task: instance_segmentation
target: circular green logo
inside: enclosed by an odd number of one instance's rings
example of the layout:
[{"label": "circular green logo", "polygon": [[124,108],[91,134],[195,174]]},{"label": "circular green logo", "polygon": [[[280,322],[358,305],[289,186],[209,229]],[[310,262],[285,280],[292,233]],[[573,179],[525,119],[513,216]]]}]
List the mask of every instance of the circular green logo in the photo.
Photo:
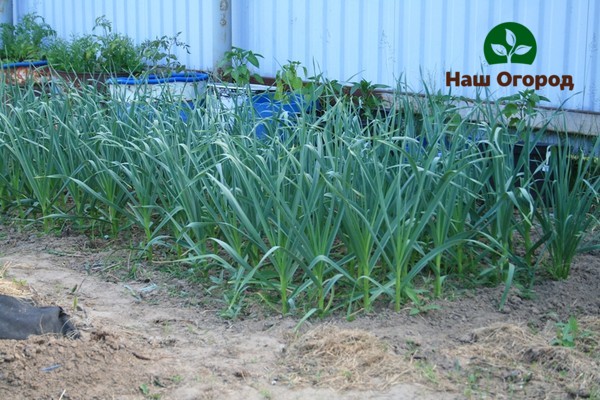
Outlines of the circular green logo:
[{"label": "circular green logo", "polygon": [[489,32],[484,41],[484,55],[489,65],[508,63],[532,64],[535,59],[537,51],[537,46],[535,38],[528,28],[516,22],[506,22],[496,26]]}]

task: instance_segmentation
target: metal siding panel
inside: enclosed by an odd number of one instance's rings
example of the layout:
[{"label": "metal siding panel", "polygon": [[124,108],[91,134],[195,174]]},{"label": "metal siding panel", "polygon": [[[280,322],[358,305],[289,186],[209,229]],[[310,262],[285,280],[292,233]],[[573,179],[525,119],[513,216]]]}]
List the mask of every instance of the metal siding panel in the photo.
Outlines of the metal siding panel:
[{"label": "metal siding panel", "polygon": [[[263,54],[260,73],[267,76],[274,76],[279,68],[289,60],[299,60],[313,73],[322,72],[331,79],[358,81],[362,78],[394,87],[398,78],[405,80],[413,91],[423,92],[423,80],[434,89],[449,90],[445,86],[445,71],[458,71],[462,74],[490,74],[493,80],[499,71],[507,70],[514,74],[573,75],[575,92],[548,86],[540,90],[556,107],[566,100],[565,107],[600,112],[600,3],[593,0],[534,0],[528,1],[426,0],[231,0],[233,9],[233,44]],[[63,37],[90,32],[96,17],[105,14],[114,24],[114,29],[134,37],[136,41],[182,32],[181,39],[191,46],[191,55],[179,52],[180,60],[191,68],[206,68],[212,65],[212,11],[219,3],[215,0],[138,0],[125,2],[116,0],[24,0],[18,2],[18,15],[37,10]],[[538,42],[538,54],[534,65],[486,66],[482,47],[484,38],[493,26],[506,21],[520,22],[531,30]],[[508,94],[524,87],[503,88],[494,83],[489,90],[495,97]],[[476,96],[475,88],[452,87],[452,94]]]},{"label": "metal siding panel", "polygon": [[393,38],[394,27],[397,23],[393,14],[394,8],[393,2],[383,0],[379,0],[377,11],[377,21],[380,31],[377,39],[378,45],[377,70],[377,74],[373,80],[375,82],[382,82],[387,81],[385,84],[392,80],[394,75],[395,53]]},{"label": "metal siding panel", "polygon": [[[339,61],[339,76],[343,77],[347,75],[346,66],[349,65],[356,65],[356,60],[354,60],[348,55],[347,50],[351,44],[351,34],[349,34],[349,29],[352,24],[349,22],[350,14],[352,8],[359,5],[359,1],[348,1],[341,4],[339,20],[339,34],[340,38],[339,55],[340,53]],[[355,31],[358,29],[352,29]]]},{"label": "metal siding panel", "polygon": [[248,1],[241,1],[236,7],[232,7],[232,25],[237,28],[232,30],[232,45],[238,47],[248,49],[249,47],[249,40],[250,32],[249,28],[250,24],[250,9]]},{"label": "metal siding panel", "polygon": [[[311,61],[309,65],[314,75],[319,74],[322,72],[320,63],[318,61],[318,57],[314,57],[313,51],[317,54],[320,49],[319,44],[321,41],[312,39],[315,37],[319,37],[319,33],[316,28],[316,24],[311,23],[312,14],[311,16],[311,0],[306,0],[304,3],[304,35],[305,39],[301,44],[304,55],[303,59]],[[311,50],[309,43],[314,43],[315,44]]]},{"label": "metal siding panel", "polygon": [[600,112],[600,4],[594,0],[589,0],[588,22],[587,27],[588,30],[586,44],[587,42],[587,48],[585,64],[585,81],[587,85],[586,92],[584,95],[584,109],[592,110]]},{"label": "metal siding panel", "polygon": [[305,60],[305,48],[306,36],[304,31],[306,24],[307,17],[305,13],[305,8],[301,2],[292,2],[289,9],[290,31],[288,39],[289,57],[292,60]]},{"label": "metal siding panel", "polygon": [[[289,24],[290,24],[288,11],[290,2],[284,1],[273,1],[272,9],[276,23],[272,24],[273,36],[273,43],[274,55],[278,55],[274,60],[273,69],[279,69],[281,65],[285,64],[289,58],[290,54],[290,50],[288,46],[289,36]],[[284,27],[286,29],[280,29]]]},{"label": "metal siding panel", "polygon": [[340,32],[341,20],[340,16],[341,12],[342,4],[339,0],[333,1],[325,1],[326,7],[324,15],[324,33],[326,38],[324,48],[324,58],[323,63],[327,66],[326,70],[328,75],[337,77],[343,80],[344,78],[341,73],[341,66],[344,61],[342,53],[342,38]]},{"label": "metal siding panel", "polygon": [[[262,55],[264,58],[260,60],[261,66],[261,74],[276,69],[275,64],[274,53],[276,41],[276,33],[274,29],[275,20],[274,15],[276,11],[275,6],[271,0],[258,0],[254,1],[249,1],[248,28],[248,36],[244,42],[245,46],[243,46],[234,41],[232,46],[244,47]],[[235,32],[235,24],[234,27],[234,38],[236,37]]]},{"label": "metal siding panel", "polygon": [[327,75],[327,66],[324,62],[325,46],[326,37],[324,28],[326,19],[325,15],[318,6],[322,0],[309,0],[306,2],[305,15],[305,27],[307,39],[304,45],[305,58],[301,61],[306,61],[306,65],[311,67],[315,64],[316,71],[312,71],[317,74],[322,73]]},{"label": "metal siding panel", "polygon": [[360,8],[365,4],[364,0],[356,0],[352,1],[340,2],[339,31],[341,45],[339,49],[339,57],[337,61],[339,65],[339,79],[344,81],[361,72],[358,57],[358,43],[361,37],[364,33],[365,26],[359,23],[353,23],[353,21],[360,21]]},{"label": "metal siding panel", "polygon": [[190,53],[183,52],[179,57],[185,64],[191,68],[200,69],[205,69],[212,64],[213,53],[212,52],[212,34],[208,36],[208,30],[213,28],[212,18],[209,24],[210,15],[205,12],[200,2],[193,0],[186,0],[184,9],[185,13],[185,26],[178,26],[177,30],[182,32],[181,36],[181,40],[190,46]]}]

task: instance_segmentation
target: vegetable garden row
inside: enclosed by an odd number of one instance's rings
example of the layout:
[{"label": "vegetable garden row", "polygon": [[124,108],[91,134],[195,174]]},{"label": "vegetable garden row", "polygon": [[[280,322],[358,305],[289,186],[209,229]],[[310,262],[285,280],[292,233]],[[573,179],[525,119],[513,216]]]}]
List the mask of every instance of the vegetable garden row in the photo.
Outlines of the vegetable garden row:
[{"label": "vegetable garden row", "polygon": [[[573,255],[595,243],[590,239],[597,227],[600,176],[597,158],[573,151],[566,134],[558,146],[542,146],[543,138],[552,119],[536,130],[530,127],[542,98],[529,89],[499,102],[469,101],[435,93],[412,97],[401,81],[387,105],[377,91],[382,87],[363,80],[348,87],[319,75],[309,79],[299,62],[291,61],[278,71],[272,91],[257,95],[250,90],[250,80],[261,81],[251,68],[259,66],[260,55],[236,47],[225,55],[223,75],[236,86],[204,89],[207,75],[185,72],[177,78],[185,83],[202,80],[191,101],[174,91],[149,88],[150,77],[162,86],[182,69],[172,51],[176,47],[188,48],[176,38],[162,37],[136,46],[130,38],[113,32],[106,18],[98,18],[92,34],[60,40],[40,16],[28,15],[16,26],[2,25],[3,61],[17,61],[46,58],[51,67],[41,72],[33,68],[25,80],[16,81],[5,70],[0,86],[0,214],[25,223],[39,223],[47,233],[69,226],[89,235],[129,235],[140,258],[173,262],[185,275],[222,289],[226,302],[225,315],[236,315],[249,297],[260,300],[284,313],[297,312],[307,317],[345,308],[349,315],[389,302],[398,311],[410,300],[418,308],[450,287],[477,284],[505,284],[500,308],[514,283],[530,288],[538,277],[568,278]],[[129,75],[123,88],[114,82],[118,74]],[[590,154],[598,154],[599,140]]]},{"label": "vegetable garden row", "polygon": [[[329,95],[320,107],[302,108],[297,116],[280,109],[265,121],[248,102],[233,102],[233,107],[224,107],[211,89],[181,116],[182,109],[173,101],[118,102],[92,85],[75,90],[39,91],[37,87],[0,84],[0,213],[6,217],[40,224],[47,233],[68,227],[92,235],[116,236],[131,231],[140,256],[150,261],[166,257],[188,275],[208,277],[211,284],[224,289],[227,315],[235,315],[248,297],[264,301],[283,313],[298,312],[307,317],[342,308],[350,314],[388,303],[399,311],[408,300],[422,305],[425,300],[443,295],[447,287],[471,284],[504,284],[507,290],[516,282],[529,288],[540,275],[567,279],[572,258],[597,226],[600,177],[596,158],[574,153],[567,139],[540,155],[535,151],[546,129],[530,130],[525,123],[510,128],[500,105],[483,101],[466,104],[452,97],[429,94],[419,98],[397,91],[388,109],[365,118],[358,103],[325,81],[310,88]],[[257,128],[268,130],[267,138],[256,138]]]}]

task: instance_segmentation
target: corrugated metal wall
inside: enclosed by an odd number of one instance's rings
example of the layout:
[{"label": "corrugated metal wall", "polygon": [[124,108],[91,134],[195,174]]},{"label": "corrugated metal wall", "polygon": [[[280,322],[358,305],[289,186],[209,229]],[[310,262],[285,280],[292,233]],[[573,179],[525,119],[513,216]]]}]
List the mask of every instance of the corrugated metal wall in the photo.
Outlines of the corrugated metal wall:
[{"label": "corrugated metal wall", "polygon": [[[357,81],[361,78],[393,86],[398,78],[404,79],[415,92],[423,91],[423,81],[433,89],[445,91],[445,72],[451,70],[466,74],[491,74],[493,83],[499,71],[506,70],[514,74],[573,75],[575,91],[549,87],[539,90],[557,106],[566,101],[566,108],[600,112],[600,2],[593,0],[493,0],[489,1],[467,0],[231,0],[233,9],[233,44],[262,54],[265,58],[262,63],[260,73],[266,76],[274,76],[278,68],[289,60],[299,60],[313,72],[313,66],[332,79]],[[159,35],[172,35],[181,30],[183,40],[191,45],[191,55],[182,54],[181,60],[190,67],[203,69],[212,66],[212,10],[219,5],[215,0],[20,0],[18,12],[37,11],[63,35],[90,30],[96,17],[104,14],[114,22],[115,29],[141,40]],[[497,24],[509,21],[518,22],[528,27],[536,38],[538,46],[537,58],[533,65],[484,65],[483,42],[489,30]],[[504,95],[525,87],[503,88],[493,84],[491,89],[495,95]],[[472,96],[476,94],[474,88],[453,88],[451,93]]]}]

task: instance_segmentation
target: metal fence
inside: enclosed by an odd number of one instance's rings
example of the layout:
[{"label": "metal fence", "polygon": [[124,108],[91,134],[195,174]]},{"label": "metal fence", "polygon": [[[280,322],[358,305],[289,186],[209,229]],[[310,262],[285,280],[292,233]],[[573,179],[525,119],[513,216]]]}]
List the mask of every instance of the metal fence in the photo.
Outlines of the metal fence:
[{"label": "metal fence", "polygon": [[[463,74],[487,74],[493,76],[489,91],[495,96],[506,95],[524,89],[524,85],[500,87],[493,78],[504,69],[514,75],[569,75],[573,77],[574,91],[548,86],[541,88],[539,92],[551,99],[551,104],[571,109],[600,112],[600,2],[593,0],[536,0],[520,1],[492,0],[488,1],[468,0],[230,0],[233,15],[232,22],[233,45],[255,51],[264,56],[259,73],[265,76],[274,76],[278,68],[289,60],[301,61],[311,72],[322,72],[331,79],[354,81],[362,79],[394,86],[399,79],[407,83],[414,92],[423,92],[425,83],[433,91],[448,92],[445,77],[446,71],[457,71]],[[213,66],[212,37],[215,10],[219,8],[220,0],[17,0],[16,15],[38,12],[63,36],[90,31],[96,17],[103,15],[113,22],[114,29],[132,36],[136,41],[181,32],[181,39],[190,45],[190,54],[180,53],[180,60],[193,69],[209,69]],[[486,65],[483,55],[483,42],[488,32],[496,25],[508,21],[518,22],[529,28],[537,40],[537,58],[532,65]],[[476,87],[452,87],[452,94],[476,97]]]}]

